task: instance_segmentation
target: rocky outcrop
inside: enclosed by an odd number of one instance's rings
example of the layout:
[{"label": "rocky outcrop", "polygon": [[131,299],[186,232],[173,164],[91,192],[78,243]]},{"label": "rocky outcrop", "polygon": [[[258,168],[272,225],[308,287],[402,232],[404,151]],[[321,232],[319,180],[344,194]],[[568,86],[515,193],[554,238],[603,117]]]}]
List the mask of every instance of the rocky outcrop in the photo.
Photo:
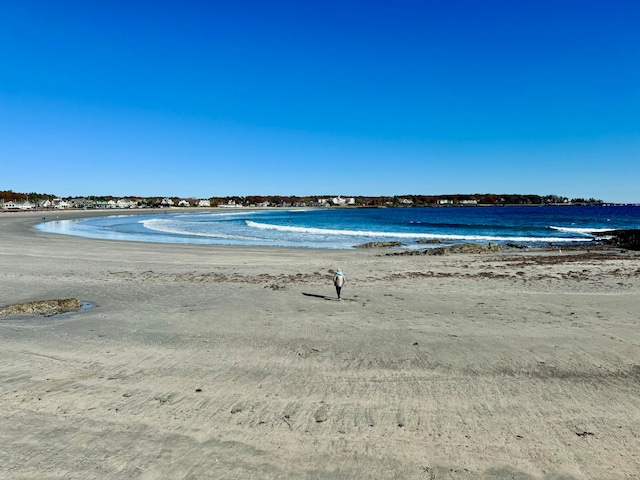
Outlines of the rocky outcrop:
[{"label": "rocky outcrop", "polygon": [[423,250],[413,250],[390,253],[386,255],[437,255],[460,254],[477,254],[489,252],[496,252],[502,250],[502,246],[494,243],[488,243],[487,245],[479,244],[465,243],[463,244],[458,244],[441,247],[425,249]]},{"label": "rocky outcrop", "polygon": [[82,302],[74,297],[67,299],[58,299],[39,301],[17,303],[0,308],[0,316],[15,315],[22,315],[26,314],[36,315],[51,316],[63,313],[78,311],[82,306]]},{"label": "rocky outcrop", "polygon": [[391,247],[395,247],[402,246],[404,245],[400,242],[396,241],[390,241],[386,242],[370,242],[362,244],[356,245],[355,244],[354,248],[370,248]]},{"label": "rocky outcrop", "polygon": [[640,229],[629,229],[627,230],[616,230],[599,233],[598,235],[604,238],[604,245],[636,251],[640,251]]},{"label": "rocky outcrop", "polygon": [[495,243],[489,243],[485,245],[481,244],[465,243],[463,244],[456,244],[448,246],[428,249],[425,253],[429,255],[433,255],[462,254],[476,254],[490,252],[496,252],[501,250],[502,246]]}]

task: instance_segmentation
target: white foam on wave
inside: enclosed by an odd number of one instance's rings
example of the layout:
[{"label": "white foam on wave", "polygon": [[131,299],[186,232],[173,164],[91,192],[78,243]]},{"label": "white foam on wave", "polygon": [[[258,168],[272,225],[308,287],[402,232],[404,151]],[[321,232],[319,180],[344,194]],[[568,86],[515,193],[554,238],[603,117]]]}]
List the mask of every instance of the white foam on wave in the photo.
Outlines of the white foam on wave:
[{"label": "white foam on wave", "polygon": [[[252,215],[261,214],[265,212],[249,211],[234,211],[232,212],[208,212],[200,214],[200,215],[208,217],[224,217],[233,216]],[[186,217],[195,214],[191,213],[185,213],[184,216]]]},{"label": "white foam on wave", "polygon": [[438,234],[416,233],[403,233],[368,231],[327,229],[308,227],[285,226],[261,223],[245,220],[247,226],[254,228],[265,230],[271,230],[318,235],[328,235],[385,238],[428,239],[451,240],[477,241],[548,242],[580,242],[591,241],[591,238],[573,238],[551,237],[507,237],[475,235]]},{"label": "white foam on wave", "polygon": [[567,233],[572,233],[586,235],[590,235],[590,234],[606,232],[616,230],[612,228],[588,228],[590,227],[581,228],[567,227],[549,226],[550,229]]},{"label": "white foam on wave", "polygon": [[188,228],[189,223],[181,222],[176,222],[161,218],[151,218],[153,219],[141,220],[140,223],[147,229],[164,233],[179,235],[184,235],[231,240],[256,241],[265,241],[261,238],[249,237],[237,235],[229,235],[216,232],[198,232]]}]

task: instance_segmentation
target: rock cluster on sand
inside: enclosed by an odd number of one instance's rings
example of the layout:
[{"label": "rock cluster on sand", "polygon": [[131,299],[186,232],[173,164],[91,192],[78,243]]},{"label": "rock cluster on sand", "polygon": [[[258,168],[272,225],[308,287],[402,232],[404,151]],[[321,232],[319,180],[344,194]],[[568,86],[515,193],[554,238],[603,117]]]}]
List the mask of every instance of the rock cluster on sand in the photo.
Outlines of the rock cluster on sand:
[{"label": "rock cluster on sand", "polygon": [[58,299],[17,303],[0,308],[0,316],[27,314],[32,314],[48,316],[70,312],[77,311],[82,307],[82,303],[77,298],[70,298],[68,299]]},{"label": "rock cluster on sand", "polygon": [[362,244],[356,245],[355,244],[354,248],[369,248],[390,247],[394,247],[403,246],[402,242],[394,241],[379,242],[375,241],[377,242],[370,242]]},{"label": "rock cluster on sand", "polygon": [[462,244],[458,244],[441,247],[418,250],[413,250],[390,253],[386,255],[446,255],[456,253],[467,254],[471,253],[472,254],[501,251],[502,247],[501,245],[493,243],[489,243],[486,245],[467,243]]}]

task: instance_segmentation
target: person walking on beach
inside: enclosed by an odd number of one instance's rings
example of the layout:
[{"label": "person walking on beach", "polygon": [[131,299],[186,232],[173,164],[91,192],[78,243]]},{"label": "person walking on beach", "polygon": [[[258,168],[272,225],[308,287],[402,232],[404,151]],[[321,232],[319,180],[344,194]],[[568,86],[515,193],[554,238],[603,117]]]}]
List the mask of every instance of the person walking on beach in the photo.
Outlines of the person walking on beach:
[{"label": "person walking on beach", "polygon": [[334,285],[336,289],[338,300],[341,300],[341,289],[345,282],[345,277],[343,273],[340,269],[337,269],[336,273],[333,280]]}]

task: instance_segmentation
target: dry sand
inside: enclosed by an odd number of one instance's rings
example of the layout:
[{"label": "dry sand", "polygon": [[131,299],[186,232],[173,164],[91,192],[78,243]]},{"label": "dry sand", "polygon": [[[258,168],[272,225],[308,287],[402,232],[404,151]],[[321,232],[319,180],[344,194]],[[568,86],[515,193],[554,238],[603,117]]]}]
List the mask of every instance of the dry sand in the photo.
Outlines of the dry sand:
[{"label": "dry sand", "polygon": [[[95,305],[86,311],[57,317],[29,316],[0,317],[0,477],[14,479],[241,479],[245,478],[310,479],[613,479],[640,478],[640,254],[616,252],[507,252],[470,255],[389,257],[378,250],[335,251],[152,244],[94,240],[33,231],[40,214],[0,214],[0,304],[73,297]],[[335,295],[329,272],[339,266],[347,276],[343,302],[324,299]],[[87,214],[61,211],[60,218]]]}]

